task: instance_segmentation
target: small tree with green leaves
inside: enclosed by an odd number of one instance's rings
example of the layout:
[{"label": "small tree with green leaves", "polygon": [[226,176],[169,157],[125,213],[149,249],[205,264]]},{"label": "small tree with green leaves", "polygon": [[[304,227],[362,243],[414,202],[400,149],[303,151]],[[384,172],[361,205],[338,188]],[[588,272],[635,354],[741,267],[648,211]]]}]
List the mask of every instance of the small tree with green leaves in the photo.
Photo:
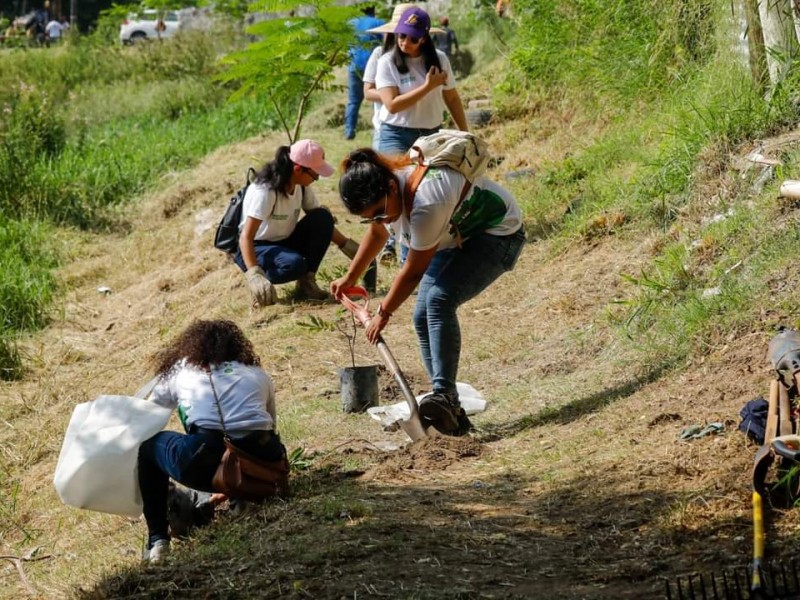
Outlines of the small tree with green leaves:
[{"label": "small tree with green leaves", "polygon": [[[314,332],[331,331],[337,331],[344,337],[347,342],[353,368],[355,368],[355,345],[357,337],[357,324],[353,314],[340,308],[337,312],[337,319],[334,321],[329,321],[314,315],[309,315],[306,321],[299,321],[299,326]],[[349,315],[349,322],[346,317]]]},{"label": "small tree with green leaves", "polygon": [[[238,87],[233,99],[245,94],[264,95],[269,98],[278,114],[290,144],[298,139],[303,119],[309,107],[310,100],[315,93],[331,85],[334,77],[334,68],[348,63],[348,47],[355,42],[355,34],[348,21],[359,14],[358,6],[345,7],[337,4],[338,0],[310,0],[301,3],[277,0],[259,0],[250,5],[250,11],[278,13],[287,16],[261,21],[248,28],[247,33],[258,38],[243,51],[229,55],[223,61],[227,68],[219,77],[223,81],[232,83]],[[289,116],[292,109],[296,111],[293,124]]]}]

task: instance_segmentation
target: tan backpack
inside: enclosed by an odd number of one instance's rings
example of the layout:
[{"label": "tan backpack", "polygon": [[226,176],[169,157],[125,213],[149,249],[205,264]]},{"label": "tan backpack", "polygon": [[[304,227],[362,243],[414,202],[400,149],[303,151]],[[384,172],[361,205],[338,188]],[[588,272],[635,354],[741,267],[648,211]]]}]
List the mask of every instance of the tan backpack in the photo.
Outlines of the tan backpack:
[{"label": "tan backpack", "polygon": [[[487,143],[482,139],[469,132],[447,129],[443,129],[436,133],[418,138],[409,151],[409,157],[418,165],[406,181],[404,192],[404,211],[410,216],[415,193],[429,168],[451,168],[460,172],[467,179],[465,183],[454,211],[455,213],[467,195],[475,179],[485,173],[490,157]],[[456,236],[460,247],[460,235]]]}]

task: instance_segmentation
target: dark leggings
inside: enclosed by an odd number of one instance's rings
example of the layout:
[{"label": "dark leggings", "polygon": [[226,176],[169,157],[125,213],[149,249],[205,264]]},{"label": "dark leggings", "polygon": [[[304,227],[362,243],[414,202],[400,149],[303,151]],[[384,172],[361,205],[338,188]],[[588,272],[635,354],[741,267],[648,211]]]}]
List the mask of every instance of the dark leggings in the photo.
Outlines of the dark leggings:
[{"label": "dark leggings", "polygon": [[[307,273],[316,273],[332,239],[334,223],[332,214],[326,208],[317,208],[309,211],[298,223],[291,235],[285,239],[273,242],[263,241],[254,241],[254,248],[258,265],[262,267],[269,281],[276,284],[280,284],[295,281]],[[240,249],[233,258],[242,271],[247,271]]]}]

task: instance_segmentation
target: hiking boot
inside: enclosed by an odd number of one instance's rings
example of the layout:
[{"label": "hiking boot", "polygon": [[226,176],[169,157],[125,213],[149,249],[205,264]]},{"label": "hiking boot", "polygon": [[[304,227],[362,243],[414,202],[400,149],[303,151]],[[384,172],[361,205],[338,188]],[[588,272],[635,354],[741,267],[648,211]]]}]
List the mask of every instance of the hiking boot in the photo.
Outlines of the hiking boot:
[{"label": "hiking boot", "polygon": [[397,260],[397,256],[395,248],[391,246],[385,246],[378,256],[378,261],[382,264],[387,265],[394,264]]},{"label": "hiking boot", "polygon": [[170,482],[167,505],[167,515],[171,537],[186,537],[194,527],[202,527],[210,524],[214,517],[215,508],[211,501],[212,496],[210,493],[193,490],[184,486]]},{"label": "hiking boot", "polygon": [[457,429],[450,433],[451,436],[459,437],[467,435],[475,429],[465,412],[463,408],[459,409],[459,410],[458,419],[457,417],[458,424]]},{"label": "hiking boot", "polygon": [[149,548],[145,550],[143,560],[151,564],[162,563],[167,559],[170,553],[170,540],[164,539],[159,539]]},{"label": "hiking boot", "polygon": [[299,295],[304,298],[312,300],[324,300],[329,297],[328,293],[321,289],[317,284],[315,280],[315,273],[308,272],[297,280],[297,290]]},{"label": "hiking boot", "polygon": [[[436,392],[427,395],[420,400],[419,407],[419,413],[424,425],[430,425],[442,433],[452,435],[459,429],[459,417],[463,410],[460,405],[457,394],[453,393]],[[466,419],[465,413],[463,418]]]}]

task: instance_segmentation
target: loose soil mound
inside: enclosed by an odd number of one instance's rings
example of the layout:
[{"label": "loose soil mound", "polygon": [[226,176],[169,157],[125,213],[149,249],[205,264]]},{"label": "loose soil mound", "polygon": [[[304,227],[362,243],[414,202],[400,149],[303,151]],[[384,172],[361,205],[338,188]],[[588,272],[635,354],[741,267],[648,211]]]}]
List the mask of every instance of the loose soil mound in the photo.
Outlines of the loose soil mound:
[{"label": "loose soil mound", "polygon": [[412,479],[417,479],[423,472],[434,471],[442,471],[454,464],[466,461],[473,458],[480,457],[483,451],[483,446],[476,440],[468,436],[458,438],[441,436],[437,436],[424,440],[420,440],[397,452],[386,455],[380,463],[366,471],[363,477],[364,481],[380,481],[386,483],[399,483]]}]

